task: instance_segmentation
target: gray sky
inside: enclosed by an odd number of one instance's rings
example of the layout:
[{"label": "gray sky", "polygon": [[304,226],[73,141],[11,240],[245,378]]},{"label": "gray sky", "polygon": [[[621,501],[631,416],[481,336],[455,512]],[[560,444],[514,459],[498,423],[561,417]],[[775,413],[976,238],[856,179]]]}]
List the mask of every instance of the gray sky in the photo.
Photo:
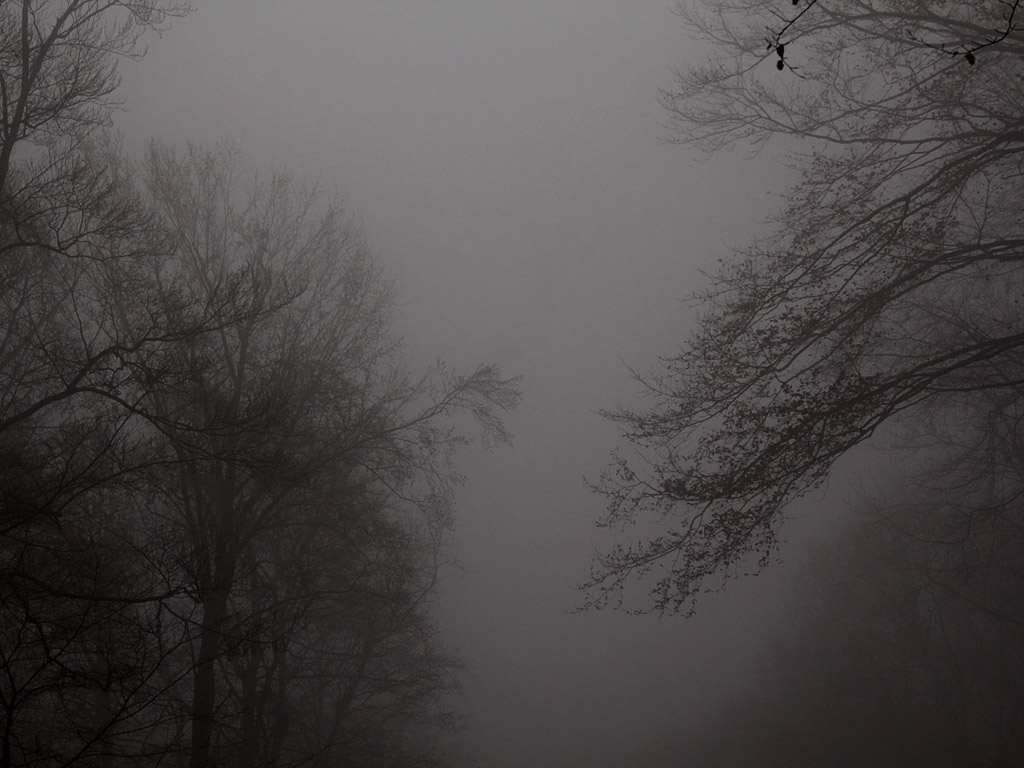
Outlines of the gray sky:
[{"label": "gray sky", "polygon": [[769,161],[736,154],[704,162],[687,150],[658,143],[665,132],[656,90],[671,83],[670,70],[695,56],[667,0],[299,0],[210,0],[152,45],[145,60],[123,64],[125,112],[116,121],[132,149],[152,135],[170,141],[236,139],[256,165],[288,169],[341,191],[399,286],[401,328],[415,360],[446,359],[464,368],[492,360],[525,377],[523,405],[510,421],[517,443],[489,454],[465,452],[460,463],[469,480],[460,498],[456,542],[466,575],[450,577],[438,613],[449,642],[460,649],[470,669],[461,706],[471,728],[458,742],[487,768],[632,766],[641,752],[653,756],[650,767],[684,764],[672,746],[714,702],[744,684],[744,667],[774,606],[769,594],[776,577],[736,583],[730,593],[707,600],[695,620],[600,614],[571,615],[593,551],[608,540],[593,524],[603,505],[583,484],[583,475],[596,476],[615,442],[615,431],[593,413],[635,396],[622,362],[645,367],[686,337],[688,311],[677,301],[702,283],[699,270],[745,240],[776,201],[768,195]]}]

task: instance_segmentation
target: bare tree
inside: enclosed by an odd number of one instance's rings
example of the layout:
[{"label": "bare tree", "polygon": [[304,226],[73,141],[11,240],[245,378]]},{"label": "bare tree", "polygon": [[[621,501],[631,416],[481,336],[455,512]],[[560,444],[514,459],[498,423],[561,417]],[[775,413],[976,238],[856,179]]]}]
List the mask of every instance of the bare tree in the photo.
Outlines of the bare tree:
[{"label": "bare tree", "polygon": [[159,537],[148,517],[139,514],[124,494],[105,491],[65,511],[58,526],[47,518],[38,518],[5,537],[0,548],[0,614],[0,765],[6,768],[17,765],[151,764],[174,748],[177,716],[174,693],[187,667],[181,663],[192,634],[190,626],[180,620],[167,579],[174,573],[160,557]]},{"label": "bare tree", "polygon": [[417,755],[407,739],[409,729],[450,728],[456,722],[444,705],[455,684],[456,663],[452,656],[439,650],[435,630],[428,613],[438,576],[438,541],[415,520],[387,506],[386,500],[334,478],[284,524],[271,530],[247,553],[229,637],[238,638],[235,648],[221,658],[220,667],[226,690],[221,719],[224,744],[236,745],[239,765],[293,764],[375,766],[416,764]]},{"label": "bare tree", "polygon": [[[146,298],[153,295],[150,261],[162,257],[162,236],[148,216],[114,147],[97,144],[76,160],[74,193],[91,202],[74,217],[61,215],[62,222],[32,243],[22,243],[0,256],[0,452],[4,485],[0,531],[10,530],[40,513],[58,517],[63,507],[99,483],[119,477],[129,464],[141,459],[145,451],[128,448],[134,412],[130,370],[126,366],[126,356],[164,343],[181,329],[168,330],[165,316]],[[110,311],[117,294],[130,295],[136,307],[134,326],[122,327]]]},{"label": "bare tree", "polygon": [[[189,638],[169,628],[169,601],[177,592],[147,552],[145,537],[155,526],[139,525],[133,473],[153,458],[150,431],[134,408],[138,392],[126,360],[166,341],[167,321],[152,304],[151,261],[165,255],[162,232],[155,225],[115,144],[96,129],[107,124],[118,82],[117,59],[143,55],[145,33],[165,29],[170,19],[189,10],[177,1],[24,0],[0,3],[0,604],[5,615],[0,651],[3,674],[3,765],[141,760],[163,753],[174,725],[166,699],[177,684],[170,660]],[[111,311],[120,296],[131,296],[135,324],[128,328]]]},{"label": "bare tree", "polygon": [[[746,141],[757,148],[776,137],[798,140],[790,160],[800,176],[773,233],[722,263],[702,301],[699,329],[656,371],[638,377],[647,385],[648,406],[611,412],[630,444],[595,484],[609,501],[606,525],[651,521],[658,531],[635,546],[618,548],[598,558],[588,587],[590,605],[617,604],[633,579],[647,584],[656,610],[689,610],[707,582],[771,560],[786,504],[823,482],[836,460],[895,417],[946,397],[992,390],[1018,393],[1024,377],[1020,304],[1022,238],[1019,169],[1024,143],[1021,125],[1022,42],[1012,17],[1016,4],[890,1],[818,2],[807,12],[774,0],[735,0],[679,8],[691,29],[720,47],[716,61],[678,73],[677,89],[663,94],[678,140],[714,151]],[[965,64],[964,51],[974,51],[975,65]],[[783,44],[786,67],[776,67]],[[942,55],[942,45],[962,55]]]},{"label": "bare tree", "polygon": [[[45,188],[56,197],[19,198],[18,205],[33,210],[33,235],[5,249],[0,258],[0,604],[6,616],[0,651],[4,680],[2,723],[7,764],[50,760],[62,764],[118,758],[143,760],[165,745],[166,698],[175,682],[169,659],[183,648],[189,634],[167,630],[169,605],[180,587],[147,551],[149,525],[137,511],[146,507],[137,492],[140,468],[163,459],[154,442],[157,433],[134,406],[139,393],[128,359],[169,340],[163,315],[148,299],[154,296],[151,261],[161,259],[161,237],[114,146],[97,140],[84,142]],[[128,295],[136,323],[125,328],[113,310]]]},{"label": "bare tree", "polygon": [[122,394],[125,374],[120,361],[125,352],[158,342],[160,318],[114,337],[101,294],[117,285],[135,291],[140,258],[160,253],[159,238],[112,143],[94,130],[108,123],[118,82],[117,60],[143,55],[145,33],[164,30],[172,18],[188,12],[188,6],[175,0],[14,0],[0,3],[0,470],[13,494],[1,499],[4,529],[41,512],[58,515],[60,506],[97,481],[96,462],[111,459],[111,449],[95,433],[96,422],[102,421],[107,434],[122,431],[131,409],[110,410]]},{"label": "bare tree", "polygon": [[[147,189],[140,195],[133,170],[101,131],[115,105],[118,58],[143,55],[144,36],[189,10],[176,0],[24,0],[0,4],[0,608],[6,615],[0,645],[1,765],[148,762],[185,754],[193,765],[208,765],[217,748],[240,742],[239,765],[313,757],[300,738],[313,732],[314,713],[297,705],[314,666],[332,683],[322,695],[352,698],[330,722],[345,722],[347,744],[385,743],[393,753],[401,741],[399,723],[422,719],[451,681],[451,661],[434,650],[426,608],[436,573],[433,557],[449,521],[454,449],[464,441],[450,417],[468,412],[491,438],[507,438],[499,417],[519,396],[494,365],[460,376],[442,367],[418,380],[408,377],[386,322],[391,292],[354,227],[335,204],[279,175],[263,181],[242,172],[234,155],[191,148],[184,159],[156,145],[145,164]],[[319,541],[298,532],[330,529],[341,564],[301,556]],[[325,477],[347,481],[329,486],[343,499],[326,499]],[[421,528],[399,520],[415,513]]]},{"label": "bare tree", "polygon": [[218,717],[221,656],[245,643],[231,628],[246,625],[238,593],[255,574],[257,542],[301,514],[309,492],[325,477],[341,474],[383,498],[414,505],[442,526],[447,521],[436,510],[457,478],[449,462],[461,439],[447,419],[462,411],[474,416],[495,438],[507,437],[497,414],[513,406],[519,395],[495,366],[484,366],[465,377],[442,371],[434,379],[409,380],[402,367],[398,346],[388,330],[390,290],[353,224],[344,217],[338,205],[278,174],[265,179],[242,171],[237,152],[225,146],[211,152],[192,145],[181,155],[154,143],[147,164],[148,190],[174,239],[176,258],[163,264],[156,278],[169,304],[204,315],[210,306],[223,307],[240,321],[200,334],[190,334],[140,361],[135,369],[145,391],[145,409],[153,414],[174,459],[174,471],[159,475],[164,502],[185,547],[190,591],[202,608],[192,696],[190,766],[209,766],[216,745],[230,734]]},{"label": "bare tree", "polygon": [[106,124],[115,105],[114,93],[119,85],[117,58],[142,56],[144,33],[165,28],[171,18],[188,13],[188,4],[173,0],[9,0],[0,5],[0,194],[5,202],[13,196],[8,184],[15,147],[22,142],[51,149],[50,160],[61,157],[61,149],[73,145],[96,127]]}]

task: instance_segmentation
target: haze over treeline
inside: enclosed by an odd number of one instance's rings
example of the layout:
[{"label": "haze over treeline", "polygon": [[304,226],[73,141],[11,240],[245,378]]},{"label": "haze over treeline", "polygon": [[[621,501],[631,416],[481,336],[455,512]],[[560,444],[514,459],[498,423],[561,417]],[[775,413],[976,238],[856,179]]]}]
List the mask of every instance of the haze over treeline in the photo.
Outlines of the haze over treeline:
[{"label": "haze over treeline", "polygon": [[18,0],[0,11],[0,766],[579,766],[1019,765],[1024,759],[1024,582],[1019,443],[1021,361],[1021,14],[1016,1],[686,0],[677,9],[597,3],[344,2],[183,4],[174,0]]}]

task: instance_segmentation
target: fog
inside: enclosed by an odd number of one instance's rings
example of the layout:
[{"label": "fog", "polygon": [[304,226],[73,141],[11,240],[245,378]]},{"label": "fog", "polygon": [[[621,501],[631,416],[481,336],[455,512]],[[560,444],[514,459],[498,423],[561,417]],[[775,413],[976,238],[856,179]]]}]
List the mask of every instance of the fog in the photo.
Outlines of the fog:
[{"label": "fog", "polygon": [[0,765],[473,768],[931,766],[1024,765],[1024,441],[1024,340],[1021,165],[1024,62],[1016,0],[985,3],[866,3],[691,0],[483,3],[466,0],[249,0],[29,0],[0,6]]},{"label": "fog", "polygon": [[593,526],[603,503],[584,483],[599,473],[618,435],[597,413],[638,396],[626,366],[647,367],[683,342],[693,317],[681,300],[705,283],[701,270],[750,237],[779,202],[768,180],[778,171],[775,159],[736,152],[708,160],[660,140],[668,134],[657,94],[676,67],[699,55],[666,2],[587,1],[484,3],[467,0],[313,0],[289,3],[208,2],[152,43],[145,59],[121,63],[123,108],[115,123],[129,149],[139,151],[150,136],[173,142],[236,140],[256,167],[286,170],[340,192],[398,286],[400,331],[415,364],[440,358],[462,368],[490,360],[523,377],[523,403],[509,420],[515,446],[462,451],[459,468],[465,474],[452,550],[461,567],[449,569],[436,610],[446,640],[466,662],[462,695],[455,705],[468,726],[448,749],[489,768],[602,766],[681,765],[680,735],[697,729],[721,702],[749,687],[749,664],[778,620],[777,594],[783,568],[704,600],[696,619],[576,612],[592,555],[611,539]]}]

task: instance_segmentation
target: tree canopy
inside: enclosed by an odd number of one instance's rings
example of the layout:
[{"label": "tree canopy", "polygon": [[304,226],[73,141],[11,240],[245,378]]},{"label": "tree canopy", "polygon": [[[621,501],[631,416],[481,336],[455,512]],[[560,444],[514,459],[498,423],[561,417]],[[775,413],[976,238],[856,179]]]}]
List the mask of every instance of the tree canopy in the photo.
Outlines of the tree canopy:
[{"label": "tree canopy", "polygon": [[781,139],[790,164],[800,175],[770,233],[720,263],[708,289],[696,296],[701,310],[697,328],[656,370],[638,375],[647,390],[644,406],[610,411],[607,416],[621,425],[627,442],[594,486],[609,499],[605,525],[657,528],[635,546],[620,546],[597,558],[587,588],[589,605],[621,604],[625,587],[636,580],[650,587],[654,610],[691,611],[697,594],[743,568],[763,566],[774,556],[786,506],[825,481],[837,460],[888,422],[972,393],[999,391],[1001,408],[1019,413],[1024,379],[1024,293],[1022,202],[1024,42],[1016,27],[1017,2],[970,3],[881,0],[782,2],[775,0],[706,1],[678,7],[689,29],[718,47],[714,61],[678,72],[674,88],[662,94],[677,141],[713,152],[744,144],[756,150]]},{"label": "tree canopy", "polygon": [[128,158],[105,129],[116,100],[118,59],[144,54],[145,37],[190,10],[178,0],[25,0],[0,3],[0,768],[18,765],[209,765],[436,766],[426,733],[454,725],[449,696],[456,685],[457,658],[441,648],[430,614],[453,518],[456,449],[470,441],[461,426],[476,424],[487,442],[510,439],[501,419],[519,400],[516,382],[491,363],[461,374],[442,364],[419,374],[410,371],[391,323],[394,291],[353,218],[337,198],[280,172],[264,176],[246,167],[233,146],[174,148],[154,142],[145,158]]}]

